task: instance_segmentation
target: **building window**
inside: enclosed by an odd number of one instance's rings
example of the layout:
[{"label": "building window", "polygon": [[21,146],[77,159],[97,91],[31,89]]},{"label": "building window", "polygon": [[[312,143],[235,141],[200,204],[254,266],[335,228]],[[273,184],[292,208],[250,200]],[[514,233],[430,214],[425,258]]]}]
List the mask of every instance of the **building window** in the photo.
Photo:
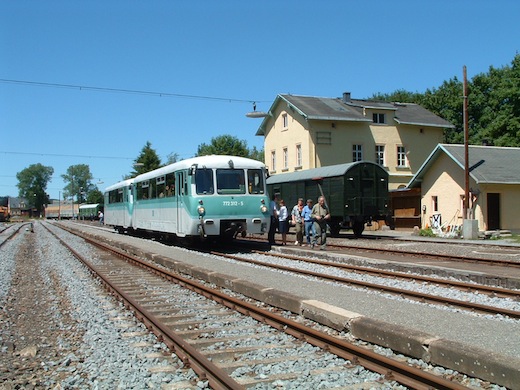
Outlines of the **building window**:
[{"label": "building window", "polygon": [[352,149],[353,155],[353,162],[362,161],[363,157],[362,150],[362,145],[354,144]]},{"label": "building window", "polygon": [[438,197],[436,196],[432,196],[431,201],[432,199],[432,212],[434,212],[434,213],[439,211],[438,204]]},{"label": "building window", "polygon": [[302,167],[302,151],[301,144],[297,144],[299,145],[296,145],[296,166],[298,167]]},{"label": "building window", "polygon": [[406,149],[405,148],[404,146],[397,146],[397,166],[400,167],[407,167]]},{"label": "building window", "polygon": [[286,170],[288,169],[289,162],[288,161],[288,150],[287,148],[283,148],[283,169]]},{"label": "building window", "polygon": [[271,153],[271,171],[276,171],[276,153],[277,152],[273,151]]},{"label": "building window", "polygon": [[386,114],[382,113],[373,113],[373,123],[380,124],[385,124],[386,122]]},{"label": "building window", "polygon": [[283,113],[282,116],[282,125],[283,129],[287,129],[288,127],[288,117],[287,113]]},{"label": "building window", "polygon": [[376,163],[382,166],[385,166],[385,162],[384,158],[385,156],[385,152],[384,154],[385,149],[384,145],[376,145],[375,154]]},{"label": "building window", "polygon": [[332,144],[331,139],[331,132],[317,132],[316,135],[316,144],[323,144],[330,145]]}]

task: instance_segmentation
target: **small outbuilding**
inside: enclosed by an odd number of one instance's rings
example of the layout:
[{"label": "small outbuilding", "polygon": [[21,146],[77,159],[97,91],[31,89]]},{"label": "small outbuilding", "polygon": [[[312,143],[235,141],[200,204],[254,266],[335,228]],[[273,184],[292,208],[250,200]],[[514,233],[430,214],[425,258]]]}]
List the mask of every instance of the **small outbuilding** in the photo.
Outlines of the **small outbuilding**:
[{"label": "small outbuilding", "polygon": [[[473,218],[478,221],[478,227],[479,231],[500,230],[520,231],[520,148],[511,147],[476,146],[472,144],[469,148],[469,181],[470,191],[469,208]],[[465,168],[464,145],[446,144],[439,144],[429,156],[409,183],[408,188],[421,188],[421,198],[422,228],[429,226],[449,230],[461,226],[463,222],[463,208],[465,189]]]}]

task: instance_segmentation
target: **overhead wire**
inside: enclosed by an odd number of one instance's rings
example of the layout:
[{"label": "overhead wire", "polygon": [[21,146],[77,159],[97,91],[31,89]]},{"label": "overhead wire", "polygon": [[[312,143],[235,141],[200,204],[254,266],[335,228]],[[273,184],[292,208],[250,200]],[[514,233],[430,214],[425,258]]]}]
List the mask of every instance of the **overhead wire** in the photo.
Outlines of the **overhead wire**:
[{"label": "overhead wire", "polygon": [[254,104],[257,102],[268,102],[266,101],[261,101],[257,99],[241,99],[220,97],[199,95],[179,94],[180,93],[161,92],[141,90],[117,88],[100,87],[84,85],[68,84],[43,82],[22,80],[4,79],[0,79],[0,83],[18,84],[22,85],[55,88],[64,88],[81,90],[110,93],[120,93],[135,94],[162,97],[169,97],[193,99],[206,100],[220,101],[240,103],[247,103]]}]

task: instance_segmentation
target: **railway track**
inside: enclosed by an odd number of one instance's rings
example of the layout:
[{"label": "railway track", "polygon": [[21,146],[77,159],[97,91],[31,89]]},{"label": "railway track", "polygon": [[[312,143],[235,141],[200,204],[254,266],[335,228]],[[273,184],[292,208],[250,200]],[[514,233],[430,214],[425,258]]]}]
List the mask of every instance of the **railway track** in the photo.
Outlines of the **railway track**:
[{"label": "railway track", "polygon": [[[454,382],[396,361],[311,328],[250,303],[228,296],[220,291],[170,272],[147,262],[101,243],[89,241],[104,250],[109,250],[120,258],[111,257],[103,260],[102,264],[93,264],[71,248],[75,256],[81,259],[103,280],[103,284],[121,299],[152,332],[214,388],[247,388],[259,383],[300,380],[304,377],[309,385],[320,378],[347,375],[350,370],[357,377],[362,366],[379,374],[374,379],[374,385],[381,386],[383,381],[395,381],[412,388],[466,388]],[[274,373],[264,368],[275,366],[286,367]],[[306,368],[301,372],[297,368],[302,361]],[[277,349],[281,353],[276,357]],[[309,370],[309,363],[314,369]]]},{"label": "railway track", "polygon": [[[424,282],[443,286],[446,288],[455,287],[462,290],[477,292],[483,291],[488,295],[499,296],[520,301],[520,291],[449,280],[406,274],[398,272],[386,271],[348,265],[334,262],[311,259],[307,257],[276,254],[264,252],[265,261],[256,260],[248,256],[239,256],[216,252],[212,252],[213,254],[239,261],[313,277],[346,284],[357,287],[370,289],[381,292],[388,293],[424,302],[439,304],[487,314],[502,315],[515,319],[520,318],[520,311],[512,310],[502,307],[479,304],[474,302],[470,299],[465,300],[448,298],[448,297],[430,294],[418,291],[419,285],[415,289],[408,289],[398,288],[383,284],[354,278],[346,274],[329,273],[325,269],[321,272],[306,269],[304,266],[298,265],[307,263],[318,264],[324,267],[367,273],[380,277],[393,279],[398,278],[404,279],[417,285]],[[279,258],[294,260],[294,265],[281,264],[268,260]]]},{"label": "railway track", "polygon": [[388,278],[399,279],[416,282],[424,282],[449,288],[452,287],[465,291],[485,294],[495,297],[510,298],[516,300],[520,300],[520,290],[516,289],[509,289],[498,286],[491,286],[482,284],[470,283],[449,279],[443,279],[439,277],[433,277],[421,275],[369,267],[355,265],[337,261],[330,261],[310,258],[307,256],[297,256],[280,253],[253,251],[256,253],[297,261],[332,267],[358,274],[387,277]]},{"label": "railway track", "polygon": [[31,223],[23,223],[19,224],[11,224],[6,227],[0,231],[0,247],[1,247],[7,242],[13,238],[23,227],[28,227],[31,231],[33,228],[33,224]]},{"label": "railway track", "polygon": [[[333,239],[327,239],[327,245],[328,249],[340,252],[357,253],[363,254],[370,253],[377,253],[385,255],[408,256],[420,257],[441,262],[448,261],[454,261],[481,264],[489,266],[498,266],[505,267],[520,268],[520,250],[517,248],[498,245],[491,245],[489,249],[485,251],[480,248],[475,255],[464,254],[460,255],[444,252],[442,246],[437,247],[436,253],[432,253],[432,251],[408,250],[404,247],[409,243],[416,243],[419,241],[385,238],[383,239],[377,239],[377,245],[363,245],[362,239],[358,239],[355,244],[344,244],[345,240]],[[452,243],[442,243],[443,246],[463,246],[468,247],[472,244],[461,242]],[[255,238],[246,238],[239,241],[248,242],[261,242],[263,241]],[[511,260],[497,258],[501,254],[505,257],[511,257]],[[491,257],[485,257],[490,254],[494,255]],[[392,248],[396,246],[400,246],[397,248]],[[426,241],[421,243],[427,244]]]}]

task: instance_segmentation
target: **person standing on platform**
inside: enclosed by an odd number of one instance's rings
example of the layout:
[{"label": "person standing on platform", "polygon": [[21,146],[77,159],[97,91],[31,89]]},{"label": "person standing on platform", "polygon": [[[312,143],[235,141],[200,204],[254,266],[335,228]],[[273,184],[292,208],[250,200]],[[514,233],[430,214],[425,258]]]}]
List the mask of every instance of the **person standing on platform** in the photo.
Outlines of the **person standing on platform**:
[{"label": "person standing on platform", "polygon": [[288,212],[287,208],[283,199],[281,199],[279,204],[280,204],[279,210],[278,210],[279,232],[282,236],[282,245],[286,245],[286,240],[288,229],[289,229]]},{"label": "person standing on platform", "polygon": [[314,222],[315,233],[312,242],[312,247],[316,246],[318,236],[320,236],[321,240],[320,242],[321,246],[320,250],[326,250],[327,228],[327,223],[330,219],[330,213],[328,207],[325,203],[325,199],[324,196],[319,196],[317,204],[313,206],[311,216]]},{"label": "person standing on platform", "polygon": [[305,233],[307,244],[307,245],[311,246],[311,240],[315,233],[313,225],[313,221],[311,216],[312,210],[313,205],[311,204],[313,203],[311,199],[308,199],[307,202],[306,206],[303,208],[302,212],[302,216],[304,223]]},{"label": "person standing on platform", "polygon": [[277,201],[278,199],[276,195],[273,195],[271,201],[269,205],[270,219],[270,226],[268,234],[268,240],[271,245],[275,245],[275,236],[276,230],[278,223],[278,206]]}]

